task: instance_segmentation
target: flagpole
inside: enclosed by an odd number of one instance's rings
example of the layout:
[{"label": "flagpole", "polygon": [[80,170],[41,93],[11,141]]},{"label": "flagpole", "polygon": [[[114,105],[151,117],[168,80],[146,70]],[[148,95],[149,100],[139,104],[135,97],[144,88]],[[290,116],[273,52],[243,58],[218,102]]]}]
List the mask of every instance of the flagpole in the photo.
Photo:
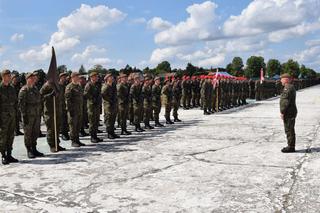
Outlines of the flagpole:
[{"label": "flagpole", "polygon": [[56,98],[54,95],[53,97],[54,113],[54,131],[55,137],[54,135],[55,143],[55,148],[57,152],[58,150],[58,146],[57,131],[57,124],[56,109]]}]

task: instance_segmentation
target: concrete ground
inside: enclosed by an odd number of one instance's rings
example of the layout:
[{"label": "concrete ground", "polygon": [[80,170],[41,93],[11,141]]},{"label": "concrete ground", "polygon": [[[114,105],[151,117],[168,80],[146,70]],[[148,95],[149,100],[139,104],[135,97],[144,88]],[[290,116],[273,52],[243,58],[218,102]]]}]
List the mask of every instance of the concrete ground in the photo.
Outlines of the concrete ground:
[{"label": "concrete ground", "polygon": [[50,154],[44,138],[38,140],[40,150],[47,153],[46,157],[33,160],[27,159],[22,137],[17,137],[14,146],[14,155],[20,159],[22,163],[0,166],[0,212],[52,212],[56,213],[79,212],[264,212],[320,212],[320,138],[319,134],[320,122],[320,85],[297,92],[297,104],[299,112],[296,124],[297,144],[297,153],[285,154],[279,152],[286,143],[282,122],[279,115],[279,99],[275,98],[205,117],[200,110],[179,111],[183,123],[128,136],[122,137],[118,140],[107,140],[97,145],[91,145],[88,137],[83,141],[89,145],[82,148],[70,148],[70,142],[62,142],[68,151],[55,154]]}]

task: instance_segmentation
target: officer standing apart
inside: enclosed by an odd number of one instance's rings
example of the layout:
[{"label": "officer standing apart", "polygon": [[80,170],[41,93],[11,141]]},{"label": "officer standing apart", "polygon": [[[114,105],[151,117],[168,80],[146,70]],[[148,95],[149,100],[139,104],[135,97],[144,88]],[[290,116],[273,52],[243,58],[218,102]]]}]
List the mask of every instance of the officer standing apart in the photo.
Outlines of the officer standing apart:
[{"label": "officer standing apart", "polygon": [[291,82],[291,77],[289,74],[285,73],[286,74],[281,75],[281,82],[284,87],[280,99],[280,109],[281,117],[284,123],[285,133],[286,133],[288,146],[283,148],[281,151],[285,153],[295,152],[295,141],[296,143],[295,131],[294,126],[295,128],[295,120],[297,115],[296,98],[296,91],[294,86]]},{"label": "officer standing apart", "polygon": [[18,162],[18,160],[12,157],[12,147],[14,139],[14,135],[16,122],[16,113],[17,99],[16,92],[14,88],[10,83],[11,79],[11,73],[8,69],[1,72],[2,81],[0,87],[0,149],[2,156],[2,164],[6,164]]}]

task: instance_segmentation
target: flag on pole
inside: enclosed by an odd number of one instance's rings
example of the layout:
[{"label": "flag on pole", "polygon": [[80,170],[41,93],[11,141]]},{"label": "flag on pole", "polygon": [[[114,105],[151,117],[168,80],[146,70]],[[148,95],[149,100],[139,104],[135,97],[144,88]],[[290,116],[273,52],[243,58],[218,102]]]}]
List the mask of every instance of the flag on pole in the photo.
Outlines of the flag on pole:
[{"label": "flag on pole", "polygon": [[57,64],[55,52],[54,47],[52,47],[52,55],[49,68],[48,70],[47,77],[48,82],[52,83],[53,84],[55,88],[54,88],[56,92],[59,92],[59,77],[57,69]]},{"label": "flag on pole", "polygon": [[264,78],[264,72],[263,68],[261,68],[260,73],[260,81],[261,85],[262,83],[265,79]]}]

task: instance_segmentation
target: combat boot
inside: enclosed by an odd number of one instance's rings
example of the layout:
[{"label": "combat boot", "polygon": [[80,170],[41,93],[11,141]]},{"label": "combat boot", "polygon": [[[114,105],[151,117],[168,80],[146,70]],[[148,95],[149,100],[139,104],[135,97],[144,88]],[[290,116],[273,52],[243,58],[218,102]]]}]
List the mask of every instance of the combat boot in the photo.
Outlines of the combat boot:
[{"label": "combat boot", "polygon": [[154,129],[154,127],[152,127],[149,123],[145,123],[145,129]]},{"label": "combat boot", "polygon": [[32,149],[32,151],[35,157],[44,157],[44,154],[38,151],[35,145]]},{"label": "combat boot", "polygon": [[124,127],[121,132],[121,135],[131,135],[131,132],[127,131]]},{"label": "combat boot", "polygon": [[32,159],[36,157],[33,151],[32,152],[32,148],[28,147],[30,148],[27,148],[27,154],[28,158]]},{"label": "combat boot", "polygon": [[174,124],[174,122],[173,122],[169,119],[167,119],[166,122],[166,124]]},{"label": "combat boot", "polygon": [[155,127],[164,127],[164,125],[163,125],[158,121],[155,122]]},{"label": "combat boot", "polygon": [[6,154],[5,153],[4,151],[2,154],[2,164],[5,165],[9,164],[10,163],[8,159]]},{"label": "combat boot", "polygon": [[68,134],[62,134],[62,138],[61,136],[62,140],[66,141],[71,139],[70,138]]},{"label": "combat boot", "polygon": [[71,146],[74,147],[80,147],[80,144],[75,141],[72,141]]},{"label": "combat boot", "polygon": [[25,134],[20,131],[20,130],[16,130],[18,131],[15,131],[15,136],[20,136]]},{"label": "combat boot", "polygon": [[7,151],[7,159],[9,162],[10,163],[17,163],[20,161],[16,159],[17,158],[12,157],[12,151],[10,150],[11,151]]},{"label": "combat boot", "polygon": [[80,137],[85,137],[90,135],[84,131],[86,130],[82,129],[81,128],[80,135],[79,133]]},{"label": "combat boot", "polygon": [[210,113],[206,110],[204,110],[204,115],[210,115]]},{"label": "combat boot", "polygon": [[180,118],[179,120],[178,117],[175,117],[174,120],[174,122],[181,122]]},{"label": "combat boot", "polygon": [[115,139],[114,135],[110,132],[108,132],[108,136],[107,134],[108,139]]},{"label": "combat boot", "polygon": [[288,147],[284,147],[281,151],[281,152],[286,153],[291,153],[295,152],[295,149],[296,148],[292,147],[286,146]]},{"label": "combat boot", "polygon": [[90,139],[91,143],[98,143],[97,137],[93,134],[91,134],[91,141]]},{"label": "combat boot", "polygon": [[59,145],[58,146],[58,151],[66,151],[66,148],[62,147]]},{"label": "combat boot", "polygon": [[85,146],[87,145],[81,142],[80,141],[78,138],[76,142],[81,146]]}]

